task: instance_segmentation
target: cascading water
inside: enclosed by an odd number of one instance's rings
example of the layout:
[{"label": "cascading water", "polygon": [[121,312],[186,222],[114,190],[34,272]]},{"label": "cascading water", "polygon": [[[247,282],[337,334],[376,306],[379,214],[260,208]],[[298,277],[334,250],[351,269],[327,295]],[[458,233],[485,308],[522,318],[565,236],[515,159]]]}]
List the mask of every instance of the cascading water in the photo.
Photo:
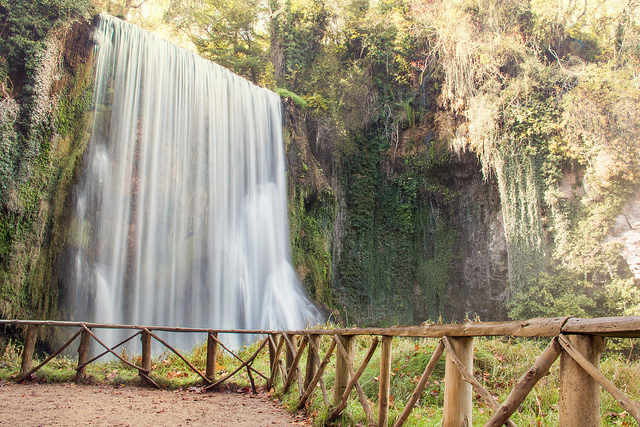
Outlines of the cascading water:
[{"label": "cascading water", "polygon": [[96,32],[95,124],[85,161],[83,179],[76,192],[75,252],[70,277],[75,286],[75,319],[101,322],[217,328],[295,329],[314,319],[315,309],[304,296],[290,261],[280,98],[276,94],[256,86],[217,65],[116,18],[101,15]]}]

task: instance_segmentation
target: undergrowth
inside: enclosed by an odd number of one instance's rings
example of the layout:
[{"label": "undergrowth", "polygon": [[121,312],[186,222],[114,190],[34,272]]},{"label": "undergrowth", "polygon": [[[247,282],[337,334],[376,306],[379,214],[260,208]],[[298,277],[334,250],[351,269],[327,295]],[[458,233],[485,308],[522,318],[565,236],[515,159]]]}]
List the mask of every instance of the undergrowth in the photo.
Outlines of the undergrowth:
[{"label": "undergrowth", "polygon": [[[534,363],[549,342],[545,339],[485,338],[474,339],[474,373],[479,382],[501,402],[505,400],[517,381]],[[437,344],[437,339],[394,338],[393,343],[389,419],[392,424],[401,414]],[[518,425],[549,426],[558,424],[558,407],[559,361],[555,361],[548,375],[540,381],[511,418]],[[443,412],[445,359],[443,355],[405,426],[441,426]],[[205,384],[179,357],[167,350],[153,357],[151,376],[160,387],[166,389],[198,389]],[[606,350],[601,359],[601,372],[633,400],[640,400],[640,359],[613,350]],[[308,403],[305,410],[313,417],[315,425],[361,425],[367,421],[354,389],[343,415],[331,424],[327,420],[332,407],[325,407],[320,383]],[[140,386],[138,372],[116,358],[106,361],[92,364],[87,367],[88,383],[119,386]],[[69,357],[57,357],[35,374],[35,380],[52,383],[73,381],[77,362]],[[379,381],[380,345],[359,381],[376,417]],[[634,425],[631,418],[605,390],[601,392],[601,426],[621,426]],[[0,380],[12,380],[19,376],[22,348],[20,343],[8,342],[0,360]],[[295,381],[288,393],[282,394],[282,377],[278,374],[272,396],[294,413],[299,397],[298,387]],[[241,362],[226,352],[219,350],[216,369],[216,379],[220,378],[236,369]],[[204,372],[206,361],[206,344],[200,344],[189,352],[181,352],[195,367]],[[483,425],[493,413],[474,392],[473,423]],[[250,391],[250,382],[244,368],[222,387],[238,391]],[[357,341],[354,370],[358,368],[373,341],[373,337],[359,337]],[[325,370],[324,385],[331,404],[335,365],[335,354]],[[269,358],[266,346],[255,360],[253,367],[267,377],[269,373]],[[245,361],[257,351],[260,341],[241,348],[237,353]],[[140,355],[130,354],[124,350],[119,353],[121,357],[135,364],[140,364]],[[324,335],[320,344],[320,352],[323,357],[329,346],[330,338]],[[253,377],[258,387],[263,387],[266,381],[254,373]],[[40,363],[46,355],[38,354],[32,364]],[[306,367],[303,357],[300,367],[303,379]]]}]

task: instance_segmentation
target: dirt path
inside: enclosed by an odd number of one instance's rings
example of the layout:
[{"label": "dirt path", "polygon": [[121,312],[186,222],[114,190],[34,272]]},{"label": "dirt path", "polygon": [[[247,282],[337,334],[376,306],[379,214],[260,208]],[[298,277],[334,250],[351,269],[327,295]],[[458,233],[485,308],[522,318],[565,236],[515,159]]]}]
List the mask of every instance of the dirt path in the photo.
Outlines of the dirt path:
[{"label": "dirt path", "polygon": [[71,384],[46,384],[38,383],[19,385],[8,382],[0,382],[0,425],[23,426],[219,426],[287,426],[294,425],[311,426],[308,421],[300,417],[296,418],[277,405],[264,392],[254,396],[227,391],[201,393],[199,389],[193,388],[189,391],[169,391],[130,387],[96,386],[86,386]]}]

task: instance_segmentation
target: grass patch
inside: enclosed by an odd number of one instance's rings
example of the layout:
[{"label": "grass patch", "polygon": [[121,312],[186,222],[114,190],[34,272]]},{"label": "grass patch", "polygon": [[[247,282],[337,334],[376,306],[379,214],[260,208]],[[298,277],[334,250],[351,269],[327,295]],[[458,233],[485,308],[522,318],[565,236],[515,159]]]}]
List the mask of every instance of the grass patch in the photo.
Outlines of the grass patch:
[{"label": "grass patch", "polygon": [[[474,340],[474,375],[500,402],[504,401],[519,378],[531,367],[547,345],[549,340],[479,337]],[[391,371],[390,404],[389,420],[392,424],[400,415],[417,384],[437,344],[438,339],[422,339],[396,338],[393,342],[393,357]],[[555,361],[549,375],[541,380],[512,417],[517,425],[558,425],[559,373],[559,361]],[[442,422],[444,399],[444,387],[445,353],[438,364],[417,404],[405,426],[440,426]],[[601,361],[601,371],[632,399],[638,400],[640,396],[640,379],[637,374],[640,370],[640,362],[613,351],[605,351]],[[605,390],[601,392],[601,425],[606,426],[634,425],[631,418]],[[378,349],[359,381],[372,406],[373,413],[377,417],[380,353]],[[336,421],[335,425],[366,425],[366,418],[354,389],[343,415]],[[307,411],[315,417],[315,425],[324,425],[330,412],[324,405],[321,393],[317,391],[307,405]],[[474,392],[473,423],[483,425],[493,413]],[[364,358],[371,342],[371,337],[358,338],[355,371]],[[276,394],[292,411],[297,403],[298,390],[295,384],[287,395]],[[331,403],[335,361],[333,357],[324,375]],[[324,337],[320,346],[325,353],[329,343],[329,337]]]}]

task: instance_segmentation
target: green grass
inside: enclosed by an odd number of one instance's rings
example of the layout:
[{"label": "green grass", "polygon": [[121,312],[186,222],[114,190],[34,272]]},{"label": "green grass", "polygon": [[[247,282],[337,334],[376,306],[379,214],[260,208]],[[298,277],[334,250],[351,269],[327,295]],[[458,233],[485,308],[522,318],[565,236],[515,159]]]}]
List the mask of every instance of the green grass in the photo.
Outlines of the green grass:
[{"label": "green grass", "polygon": [[[548,344],[548,340],[485,338],[474,339],[474,375],[500,402],[504,401],[517,381],[534,363]],[[390,403],[389,419],[392,424],[402,412],[437,344],[438,339],[419,339],[397,338],[393,340],[393,356],[391,372]],[[553,365],[548,376],[541,380],[512,417],[516,425],[531,426],[549,426],[558,424],[558,405],[559,359]],[[445,352],[405,426],[440,426],[442,422],[442,412],[444,401],[444,386]],[[639,360],[630,360],[617,352],[604,352],[601,363],[601,371],[632,399],[640,399],[640,364]],[[635,423],[606,391],[601,392],[601,426],[635,425]],[[372,406],[372,410],[377,418],[378,384],[380,358],[378,349],[359,381]],[[360,425],[367,421],[354,389],[343,416],[337,420],[336,425]],[[329,413],[318,390],[306,409],[315,415],[315,425],[324,425]],[[474,425],[482,425],[488,420],[492,413],[474,392],[474,406],[473,419]],[[355,371],[364,358],[372,338],[358,338]],[[297,403],[298,390],[295,386],[286,396],[278,395],[286,406],[293,409]],[[333,358],[326,371],[325,378],[330,402],[335,362]],[[330,339],[324,337],[321,346],[325,352]]]},{"label": "green grass", "polygon": [[[530,368],[548,344],[547,340],[496,338],[475,338],[474,343],[474,373],[479,382],[502,402],[510,392],[518,378]],[[401,414],[437,344],[438,339],[421,339],[395,338],[393,342],[389,417],[391,424]],[[559,361],[556,361],[547,376],[538,383],[512,418],[517,425],[537,426],[558,425],[558,405]],[[445,359],[443,355],[406,426],[439,426],[442,421]],[[167,351],[153,358],[151,376],[161,388],[174,389],[202,386],[203,382],[179,357]],[[600,370],[632,399],[640,400],[640,361],[632,359],[615,350],[603,353]],[[91,383],[138,386],[140,382],[137,371],[118,360],[105,361],[87,366],[88,379]],[[38,381],[49,382],[66,382],[74,380],[76,361],[67,357],[57,357],[35,374]],[[379,347],[359,381],[377,418],[380,351]],[[633,421],[604,389],[601,395],[601,426],[635,425]],[[6,347],[0,361],[0,380],[9,380],[17,377],[20,367],[22,347],[11,342]],[[345,412],[334,425],[358,425],[365,422],[366,418],[354,389]],[[324,404],[319,387],[307,404],[307,412],[313,415],[316,425],[325,425],[330,410]],[[288,394],[281,393],[282,379],[279,374],[273,396],[293,412],[299,399],[298,387],[295,381]],[[217,379],[239,367],[240,362],[224,351],[218,351]],[[198,370],[205,371],[206,345],[197,345],[192,351],[182,353]],[[480,425],[487,421],[492,413],[474,393],[473,423]],[[357,370],[372,342],[373,337],[361,337],[357,339],[354,371]],[[329,399],[331,403],[335,364],[335,354],[325,371],[324,379]],[[251,384],[244,368],[231,379],[230,389],[248,388]],[[269,371],[268,352],[265,348],[252,365],[266,376]],[[252,356],[259,346],[259,341],[239,349],[238,354],[245,360]],[[135,364],[140,364],[140,356],[121,352],[120,356]],[[320,342],[321,356],[325,355],[331,339],[326,335]],[[264,386],[264,380],[253,374],[257,387]],[[303,375],[306,367],[304,357],[300,367]],[[43,356],[33,361],[34,365],[44,359]]]},{"label": "green grass", "polygon": [[[194,372],[173,352],[167,350],[152,358],[151,378],[163,389],[177,389],[204,385],[202,378]],[[140,380],[137,370],[118,359],[112,358],[106,361],[98,361],[88,365],[86,369],[88,383],[139,386]],[[42,382],[61,383],[75,380],[77,361],[67,356],[57,356],[35,373],[35,379]],[[22,354],[22,345],[9,342],[0,358],[0,380],[12,380],[19,376]],[[216,378],[220,378],[240,366],[241,362],[219,347],[217,363]],[[206,344],[198,344],[190,351],[177,350],[192,364],[204,374],[206,367]],[[268,352],[263,350],[262,354],[255,360],[252,366],[267,377],[269,370]],[[232,388],[250,387],[250,381],[245,368],[232,377]],[[244,361],[252,356],[261,344],[257,342],[242,347],[237,353]],[[141,355],[131,354],[121,349],[119,356],[131,363],[139,366],[141,362]],[[34,355],[32,363],[33,368],[48,356],[45,354]],[[252,374],[257,386],[264,385],[264,380],[256,374]]]}]

